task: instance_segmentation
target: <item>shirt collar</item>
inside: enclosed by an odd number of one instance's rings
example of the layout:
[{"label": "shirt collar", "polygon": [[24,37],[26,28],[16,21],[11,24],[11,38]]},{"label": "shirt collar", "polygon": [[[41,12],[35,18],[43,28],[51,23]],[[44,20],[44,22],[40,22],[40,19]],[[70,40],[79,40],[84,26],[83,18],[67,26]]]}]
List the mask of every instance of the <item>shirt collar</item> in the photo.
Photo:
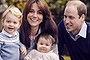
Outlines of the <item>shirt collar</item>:
[{"label": "shirt collar", "polygon": [[84,38],[86,38],[87,26],[85,22],[84,22],[80,31],[78,35],[79,35]]},{"label": "shirt collar", "polygon": [[85,22],[84,20],[84,22],[79,33],[75,36],[75,38],[68,32],[73,40],[76,41],[80,36],[84,38],[86,38],[87,26]]},{"label": "shirt collar", "polygon": [[41,32],[41,27],[38,32],[35,37],[37,37]]},{"label": "shirt collar", "polygon": [[7,36],[10,37],[12,37],[18,35],[18,31],[14,32],[12,35],[8,33],[3,29],[1,33],[2,33]]}]

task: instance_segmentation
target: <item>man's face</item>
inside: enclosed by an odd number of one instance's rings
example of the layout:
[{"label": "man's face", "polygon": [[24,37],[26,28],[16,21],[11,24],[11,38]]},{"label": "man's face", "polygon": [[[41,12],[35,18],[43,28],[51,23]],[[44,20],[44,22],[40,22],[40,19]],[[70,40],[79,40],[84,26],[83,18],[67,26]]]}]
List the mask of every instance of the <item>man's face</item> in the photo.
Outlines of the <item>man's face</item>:
[{"label": "man's face", "polygon": [[83,19],[82,21],[82,19],[78,14],[77,7],[73,6],[68,6],[65,8],[64,15],[64,24],[67,31],[74,35],[78,33],[80,31]]}]

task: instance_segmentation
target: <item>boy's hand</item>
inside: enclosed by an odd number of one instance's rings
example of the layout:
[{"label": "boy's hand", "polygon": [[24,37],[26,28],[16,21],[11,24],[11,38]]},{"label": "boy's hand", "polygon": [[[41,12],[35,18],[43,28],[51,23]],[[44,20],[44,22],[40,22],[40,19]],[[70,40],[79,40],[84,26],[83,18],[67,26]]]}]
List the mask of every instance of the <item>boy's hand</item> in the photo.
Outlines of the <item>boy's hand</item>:
[{"label": "boy's hand", "polygon": [[20,47],[21,54],[23,55],[24,54],[25,56],[27,52],[26,47],[22,46],[23,47]]}]

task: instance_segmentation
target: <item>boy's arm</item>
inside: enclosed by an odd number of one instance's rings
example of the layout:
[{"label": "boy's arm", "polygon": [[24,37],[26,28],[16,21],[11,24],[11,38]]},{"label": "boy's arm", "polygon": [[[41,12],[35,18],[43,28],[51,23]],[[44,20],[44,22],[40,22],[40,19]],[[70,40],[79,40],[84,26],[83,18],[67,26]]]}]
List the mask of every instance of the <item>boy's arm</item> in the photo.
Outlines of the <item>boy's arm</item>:
[{"label": "boy's arm", "polygon": [[0,60],[3,60],[1,56],[1,53],[0,56]]},{"label": "boy's arm", "polygon": [[3,42],[0,41],[0,60],[3,60],[1,56],[1,50]]},{"label": "boy's arm", "polygon": [[20,60],[23,60],[25,56],[27,53],[26,47],[20,42],[18,43],[20,47]]},{"label": "boy's arm", "polygon": [[1,56],[0,54],[0,60],[3,60]]},{"label": "boy's arm", "polygon": [[20,49],[22,56],[23,54],[26,55],[27,54],[27,50],[25,46],[26,45],[23,45],[20,41],[19,43]]}]

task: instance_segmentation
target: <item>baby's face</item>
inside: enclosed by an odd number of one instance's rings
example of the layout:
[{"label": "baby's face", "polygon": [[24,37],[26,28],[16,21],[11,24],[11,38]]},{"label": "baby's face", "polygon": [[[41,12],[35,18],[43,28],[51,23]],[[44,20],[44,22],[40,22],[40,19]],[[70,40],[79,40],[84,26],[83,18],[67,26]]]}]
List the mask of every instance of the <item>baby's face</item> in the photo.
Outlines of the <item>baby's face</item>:
[{"label": "baby's face", "polygon": [[37,44],[37,50],[40,52],[45,53],[49,52],[52,48],[52,41],[48,39],[47,40],[43,37],[40,37]]},{"label": "baby's face", "polygon": [[8,14],[7,12],[7,14],[4,21],[2,23],[4,29],[7,33],[12,34],[16,31],[17,31],[20,26],[20,19],[14,15],[9,12]]}]

